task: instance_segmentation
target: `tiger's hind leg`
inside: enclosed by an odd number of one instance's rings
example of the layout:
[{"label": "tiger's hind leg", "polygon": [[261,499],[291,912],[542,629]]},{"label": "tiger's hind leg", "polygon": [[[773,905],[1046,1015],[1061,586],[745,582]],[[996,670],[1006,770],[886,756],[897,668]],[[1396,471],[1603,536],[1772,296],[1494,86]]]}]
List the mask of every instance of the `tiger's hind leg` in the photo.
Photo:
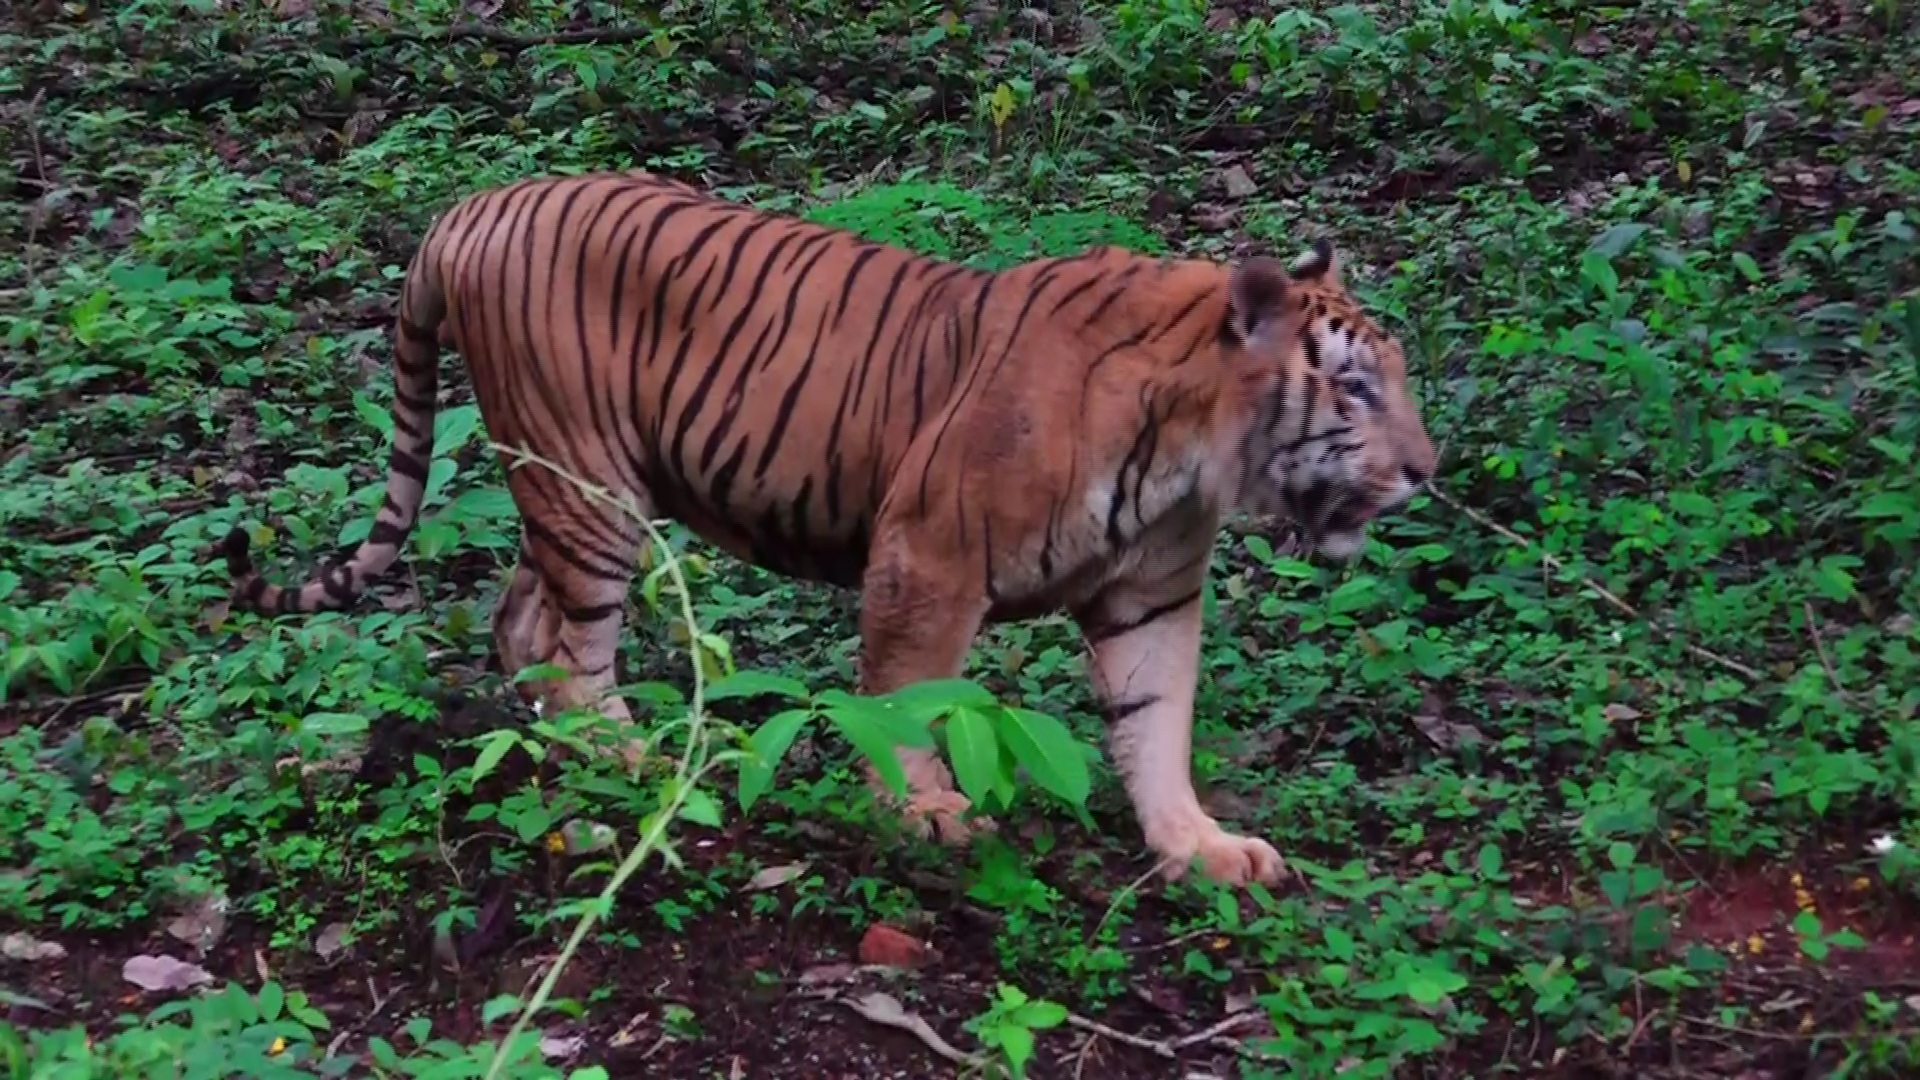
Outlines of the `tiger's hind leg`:
[{"label": "tiger's hind leg", "polygon": [[[523,669],[552,662],[557,645],[560,625],[559,611],[551,601],[523,540],[518,561],[496,605],[492,620],[493,646],[503,674],[512,679]],[[515,689],[528,705],[537,707],[554,689],[538,679],[515,682]]]},{"label": "tiger's hind leg", "polygon": [[[628,593],[641,540],[639,525],[614,512],[600,509],[568,490],[559,498],[533,481],[510,482],[525,523],[520,564],[494,615],[496,646],[509,675],[528,665],[550,663],[565,671],[564,677],[525,684],[521,695],[555,711],[578,707],[596,708],[624,734],[632,718],[626,702],[616,694],[618,647]],[[620,752],[630,766],[640,764],[640,746],[637,740],[624,742]]]}]

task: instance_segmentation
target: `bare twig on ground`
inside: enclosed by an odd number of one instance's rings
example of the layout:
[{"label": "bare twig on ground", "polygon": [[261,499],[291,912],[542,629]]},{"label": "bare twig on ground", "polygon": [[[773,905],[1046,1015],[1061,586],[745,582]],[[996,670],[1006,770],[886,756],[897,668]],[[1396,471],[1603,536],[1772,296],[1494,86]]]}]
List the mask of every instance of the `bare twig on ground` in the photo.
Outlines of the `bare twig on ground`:
[{"label": "bare twig on ground", "polygon": [[1851,696],[1842,683],[1825,645],[1817,618],[1810,601],[1802,599],[1803,611],[1806,620],[1809,635],[1814,645],[1818,659],[1835,692],[1842,700],[1851,701]]},{"label": "bare twig on ground", "polygon": [[1068,1025],[1083,1031],[1153,1053],[1165,1059],[1175,1059],[1183,1049],[1202,1044],[1216,1045],[1244,1054],[1254,1053],[1234,1040],[1223,1037],[1227,1032],[1260,1018],[1262,1014],[1254,1009],[1234,1013],[1202,1030],[1172,1039],[1158,1040],[1122,1031],[1070,1012],[1066,1020]]},{"label": "bare twig on ground", "polygon": [[1583,585],[1619,612],[1644,624],[1656,632],[1677,642],[1690,654],[1714,664],[1754,682],[1765,681],[1763,674],[1751,666],[1688,641],[1681,632],[1650,617],[1591,578],[1572,571],[1566,563],[1516,532],[1492,520],[1483,513],[1465,505],[1439,489],[1429,485],[1428,490],[1438,499],[1482,526],[1524,549],[1537,552],[1542,562],[1548,569],[1561,572],[1573,572]]},{"label": "bare twig on ground", "polygon": [[323,1058],[330,1059],[335,1057],[345,1042],[356,1034],[365,1030],[399,995],[398,989],[391,991],[384,996],[380,994],[372,978],[367,977],[366,986],[373,1003],[372,1008],[362,1015],[357,1022],[341,1029],[328,1044]]}]

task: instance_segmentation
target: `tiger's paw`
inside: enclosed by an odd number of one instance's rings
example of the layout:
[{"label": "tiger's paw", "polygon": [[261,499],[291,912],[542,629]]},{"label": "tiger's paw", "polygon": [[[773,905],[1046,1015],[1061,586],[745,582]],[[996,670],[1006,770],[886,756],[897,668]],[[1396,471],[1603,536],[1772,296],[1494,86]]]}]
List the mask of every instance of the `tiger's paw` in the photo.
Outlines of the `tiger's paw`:
[{"label": "tiger's paw", "polygon": [[968,843],[977,836],[995,831],[995,825],[991,819],[983,817],[968,818],[964,816],[971,807],[970,799],[951,789],[911,793],[901,810],[902,821],[910,831],[922,838],[935,837],[943,843],[957,847]]},{"label": "tiger's paw", "polygon": [[1254,881],[1270,886],[1277,883],[1285,869],[1284,861],[1276,850],[1264,840],[1228,832],[1203,815],[1199,821],[1184,823],[1184,827],[1149,832],[1149,846],[1164,859],[1163,877],[1170,882],[1181,878],[1197,858],[1204,874],[1217,883],[1238,888]]}]

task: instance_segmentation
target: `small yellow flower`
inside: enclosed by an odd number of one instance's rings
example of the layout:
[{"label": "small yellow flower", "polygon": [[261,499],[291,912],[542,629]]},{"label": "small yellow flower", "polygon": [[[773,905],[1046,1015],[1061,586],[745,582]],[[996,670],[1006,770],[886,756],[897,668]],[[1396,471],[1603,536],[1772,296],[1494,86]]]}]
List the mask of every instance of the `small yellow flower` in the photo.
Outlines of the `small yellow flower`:
[{"label": "small yellow flower", "polygon": [[1216,936],[1212,942],[1213,948],[1217,950],[1224,950],[1230,947],[1232,943],[1230,938],[1223,936]]},{"label": "small yellow flower", "polygon": [[554,854],[563,854],[566,850],[566,840],[560,831],[552,831],[545,837],[545,845],[548,851]]},{"label": "small yellow flower", "polygon": [[277,1037],[271,1045],[269,1052],[270,1056],[281,1054],[286,1049],[287,1043],[285,1037]]},{"label": "small yellow flower", "polygon": [[1757,933],[1752,933],[1747,940],[1747,947],[1749,952],[1756,955],[1764,951],[1765,947],[1765,940]]}]

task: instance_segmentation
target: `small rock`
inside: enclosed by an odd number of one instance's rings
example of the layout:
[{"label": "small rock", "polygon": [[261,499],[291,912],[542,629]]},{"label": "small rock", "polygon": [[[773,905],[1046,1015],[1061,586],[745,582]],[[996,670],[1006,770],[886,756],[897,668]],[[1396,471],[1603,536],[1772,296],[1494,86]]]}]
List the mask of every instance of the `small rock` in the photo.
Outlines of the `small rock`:
[{"label": "small rock", "polygon": [[898,929],[882,923],[878,923],[869,927],[859,944],[858,955],[861,962],[870,965],[900,968],[918,968],[934,959],[933,951],[925,943]]},{"label": "small rock", "polygon": [[1243,166],[1236,165],[1226,168],[1221,174],[1221,179],[1225,192],[1230,198],[1239,199],[1248,198],[1258,193],[1259,188]]},{"label": "small rock", "polygon": [[0,956],[17,961],[32,962],[58,960],[67,957],[66,949],[57,942],[42,941],[22,932],[13,932],[0,937]]},{"label": "small rock", "polygon": [[316,938],[313,947],[316,954],[323,961],[330,960],[346,947],[349,929],[345,922],[334,922],[324,927]]},{"label": "small rock", "polygon": [[539,1043],[540,1053],[548,1060],[569,1060],[579,1055],[585,1047],[585,1038],[577,1035],[565,1037],[550,1036],[541,1039]]}]

